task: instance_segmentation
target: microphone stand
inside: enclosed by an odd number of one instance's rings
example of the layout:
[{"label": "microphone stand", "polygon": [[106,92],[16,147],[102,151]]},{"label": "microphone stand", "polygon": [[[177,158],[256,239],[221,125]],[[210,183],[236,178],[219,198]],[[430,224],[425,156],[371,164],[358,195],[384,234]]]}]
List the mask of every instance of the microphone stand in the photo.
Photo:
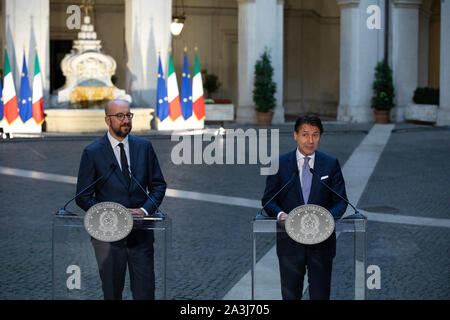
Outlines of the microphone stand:
[{"label": "microphone stand", "polygon": [[[66,210],[66,208],[70,202],[71,202],[86,191],[87,190],[93,186],[102,179],[105,175],[102,175],[86,187],[84,188],[65,204],[63,208],[59,209],[55,214],[55,215],[64,216],[77,216],[77,214],[71,212]],[[116,166],[115,164],[111,164],[110,167],[110,171],[108,174],[108,179],[114,170],[115,170]]]},{"label": "microphone stand", "polygon": [[[355,213],[344,218],[343,216],[340,218],[338,219],[341,220],[341,219],[348,220],[359,219],[363,219],[365,218],[350,202],[335,191],[331,188],[325,183],[321,180],[319,180],[321,184],[329,190],[334,194],[351,206]],[[314,175],[316,175],[316,173],[314,169],[312,168],[310,168],[310,172]]]},{"label": "microphone stand", "polygon": [[131,174],[129,170],[128,171],[132,179],[146,195],[149,200],[153,203],[156,209],[155,213],[147,216],[143,217],[143,220],[161,220],[165,219],[165,214],[162,213],[159,209],[154,200],[150,197],[148,193],[142,186],[134,176],[135,175]]},{"label": "microphone stand", "polygon": [[271,219],[273,218],[266,215],[263,214],[264,209],[279,193],[289,184],[290,184],[294,177],[295,178],[299,172],[299,170],[296,170],[292,177],[289,180],[275,195],[271,197],[261,209],[259,213],[256,215],[255,219]]}]

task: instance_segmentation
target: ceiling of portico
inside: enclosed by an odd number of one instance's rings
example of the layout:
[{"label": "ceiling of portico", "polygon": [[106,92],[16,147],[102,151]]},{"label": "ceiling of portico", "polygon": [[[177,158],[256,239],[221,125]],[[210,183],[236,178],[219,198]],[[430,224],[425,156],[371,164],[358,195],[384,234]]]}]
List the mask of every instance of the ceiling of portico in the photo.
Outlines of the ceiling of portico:
[{"label": "ceiling of portico", "polygon": [[[112,10],[124,10],[125,6],[125,0],[93,0],[94,11],[96,9],[101,10],[105,9]],[[79,0],[50,0],[50,11],[56,11],[65,10],[68,6],[73,5],[82,5],[83,1]]]},{"label": "ceiling of portico", "polygon": [[[340,11],[336,1],[334,0],[284,0],[285,9],[290,10],[311,10],[322,16],[339,16]],[[178,9],[184,8],[185,10],[189,10],[193,8],[202,8],[231,9],[237,9],[238,5],[238,0],[172,0],[172,5]],[[94,7],[97,9],[107,9],[111,10],[114,7],[124,10],[125,0],[94,0]],[[78,4],[82,4],[82,0],[51,0],[50,5],[51,9],[58,10],[69,5]],[[424,0],[428,2],[433,0]]]},{"label": "ceiling of portico", "polygon": [[333,0],[285,0],[284,5],[286,10],[295,10],[293,11],[300,10],[311,11],[315,12],[318,16],[325,17],[340,17],[340,9],[337,3],[337,1]]}]

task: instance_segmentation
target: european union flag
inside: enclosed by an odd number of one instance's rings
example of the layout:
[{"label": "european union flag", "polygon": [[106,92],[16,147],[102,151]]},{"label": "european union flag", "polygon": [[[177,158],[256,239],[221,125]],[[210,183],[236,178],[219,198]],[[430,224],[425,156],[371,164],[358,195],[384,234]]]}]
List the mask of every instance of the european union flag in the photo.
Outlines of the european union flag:
[{"label": "european union flag", "polygon": [[169,116],[169,107],[167,90],[163,71],[160,56],[159,58],[158,74],[157,85],[157,101],[156,105],[157,113],[157,117],[161,122]]},{"label": "european union flag", "polygon": [[19,115],[23,123],[27,122],[28,120],[32,118],[32,103],[31,92],[28,78],[28,74],[25,57],[24,53],[23,60],[23,65],[21,77],[20,96],[20,100],[18,104],[19,106]]},{"label": "european union flag", "polygon": [[191,77],[189,72],[189,68],[187,56],[186,52],[184,52],[184,63],[181,84],[181,107],[183,118],[186,120],[192,116],[193,110],[192,92]]}]

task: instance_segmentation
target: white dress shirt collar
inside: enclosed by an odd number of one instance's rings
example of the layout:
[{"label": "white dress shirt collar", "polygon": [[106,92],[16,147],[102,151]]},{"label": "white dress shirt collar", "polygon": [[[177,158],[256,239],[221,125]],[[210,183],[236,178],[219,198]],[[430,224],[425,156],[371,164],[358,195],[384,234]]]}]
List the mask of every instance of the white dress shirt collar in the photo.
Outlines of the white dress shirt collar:
[{"label": "white dress shirt collar", "polygon": [[119,143],[123,143],[124,147],[124,149],[128,164],[130,172],[132,172],[132,169],[130,160],[129,143],[128,136],[125,137],[123,141],[119,141],[112,136],[108,130],[107,134],[109,142],[110,141],[112,148],[114,154],[121,170],[122,170],[121,161],[120,150]]},{"label": "white dress shirt collar", "polygon": [[107,135],[113,149],[117,147],[119,143],[123,143],[124,147],[128,147],[128,135],[122,140],[124,141],[119,141],[112,136],[108,129],[107,134]]},{"label": "white dress shirt collar", "polygon": [[[301,152],[300,154],[298,147],[296,150],[296,157],[298,165],[301,168],[303,166],[304,160],[306,156],[304,156]],[[314,153],[308,156],[310,158],[309,163],[310,168],[314,168],[315,155],[315,151]]]}]

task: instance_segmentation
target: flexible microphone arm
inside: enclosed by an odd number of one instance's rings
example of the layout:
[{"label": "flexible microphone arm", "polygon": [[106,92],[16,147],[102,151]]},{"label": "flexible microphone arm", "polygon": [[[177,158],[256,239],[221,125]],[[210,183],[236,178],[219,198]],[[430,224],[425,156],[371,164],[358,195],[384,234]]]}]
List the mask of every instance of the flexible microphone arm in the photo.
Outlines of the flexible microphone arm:
[{"label": "flexible microphone arm", "polygon": [[[353,208],[354,212],[354,214],[350,217],[355,218],[362,218],[362,216],[360,213],[350,202],[335,191],[325,183],[321,180],[319,180],[322,185],[324,186],[334,194],[344,201]],[[310,168],[310,172],[314,175],[316,175],[316,173],[314,169],[312,168]],[[341,216],[341,218],[339,220],[343,218],[343,216]]]},{"label": "flexible microphone arm", "polygon": [[129,170],[128,171],[129,173],[134,182],[135,182],[151,201],[154,205],[156,209],[155,213],[152,215],[148,215],[151,216],[156,216],[163,217],[166,215],[161,212],[163,211],[160,211],[159,206],[157,206],[154,200],[150,197],[148,193],[142,186],[139,182],[134,176],[135,175],[131,174]]},{"label": "flexible microphone arm", "polygon": [[[102,175],[100,177],[95,180],[90,184],[86,187],[84,188],[71,199],[64,205],[64,207],[57,212],[56,215],[74,215],[74,214],[66,210],[67,205],[75,199],[82,194],[87,190],[93,186],[102,179],[102,178],[107,175]],[[110,166],[110,168],[107,176],[107,180],[109,177],[112,173],[117,167],[116,165],[112,163]]]},{"label": "flexible microphone arm", "polygon": [[295,177],[299,174],[299,170],[297,169],[293,175],[285,185],[269,200],[266,203],[261,209],[258,215],[263,215],[264,208],[282,191],[287,185],[291,183],[294,178]]}]

